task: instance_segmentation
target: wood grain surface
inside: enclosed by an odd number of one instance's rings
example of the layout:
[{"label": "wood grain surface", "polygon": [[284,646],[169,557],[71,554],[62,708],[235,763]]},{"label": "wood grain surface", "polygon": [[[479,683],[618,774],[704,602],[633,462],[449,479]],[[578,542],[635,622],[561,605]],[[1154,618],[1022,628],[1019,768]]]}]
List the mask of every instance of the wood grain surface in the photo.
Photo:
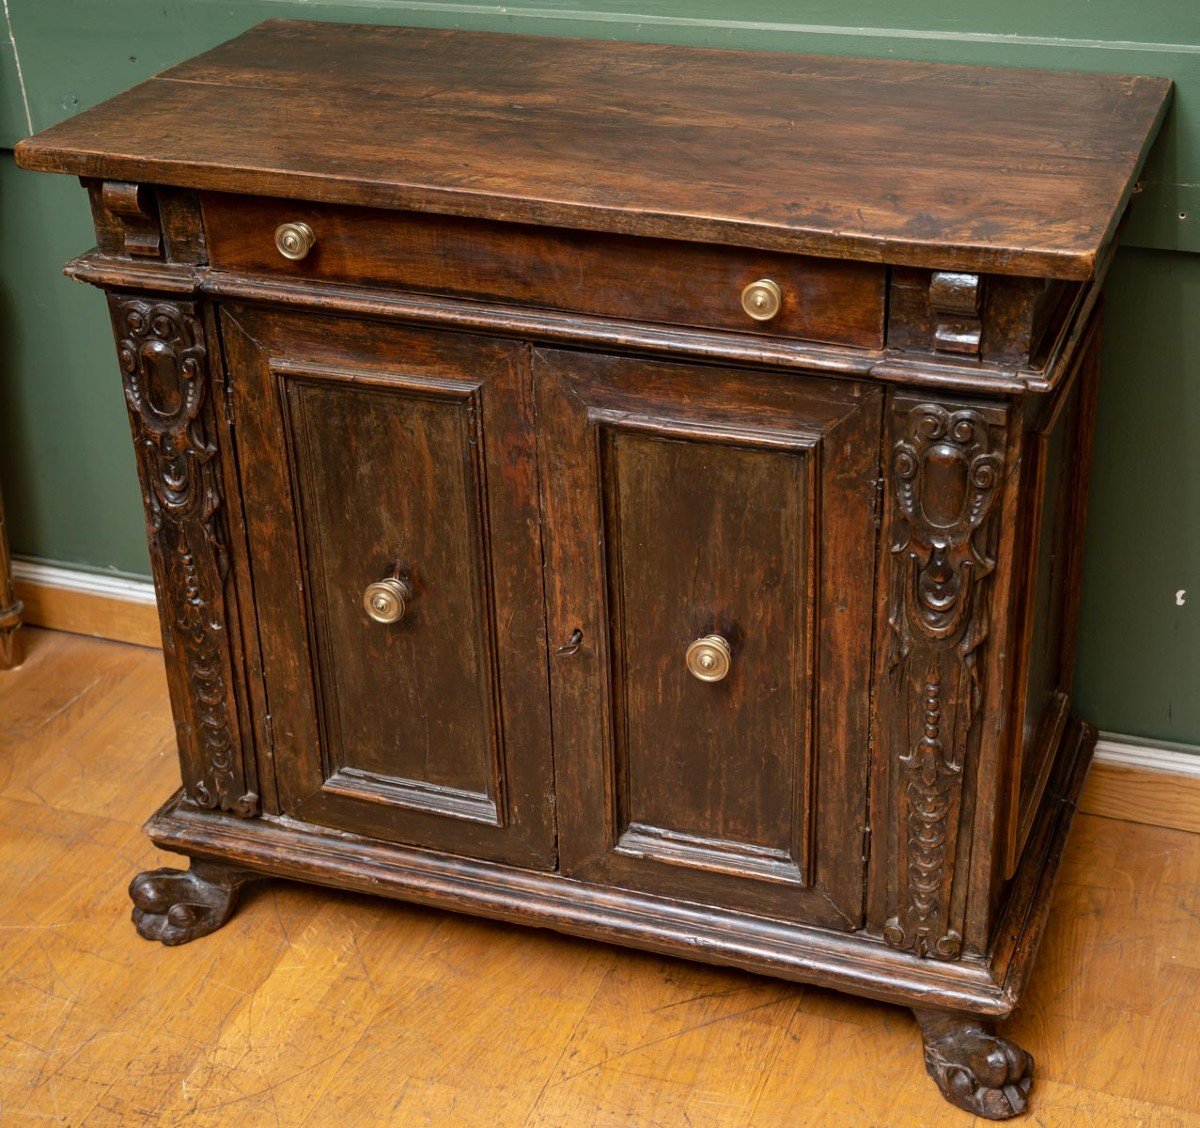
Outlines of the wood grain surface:
[{"label": "wood grain surface", "polygon": [[[5,1124],[124,1125],[329,1125],[674,1126],[969,1125],[972,1118],[948,1106],[918,1067],[921,1039],[907,1011],[833,993],[377,899],[281,882],[256,883],[224,930],[179,950],[140,941],[129,922],[125,888],[134,871],[178,860],[151,848],[136,824],[179,779],[161,655],[148,650],[31,629],[26,666],[0,679],[0,946],[0,1106]],[[1029,1121],[1055,1128],[1087,1124],[1181,1128],[1200,1124],[1200,1043],[1188,1037],[1200,996],[1200,840],[1198,836],[1084,815],[1076,820],[1045,943],[1022,1010],[1002,1029],[1031,1050],[1039,1069]]]},{"label": "wood grain surface", "polygon": [[270,21],[16,147],[24,168],[89,176],[706,241],[902,264],[1087,279],[1112,236],[1170,97],[1168,79],[730,51],[422,29]]},{"label": "wood grain surface", "polygon": [[[212,193],[203,196],[208,249],[213,269],[221,272],[379,285],[405,291],[423,291],[640,321],[661,322],[873,348],[882,348],[886,271],[881,265],[744,249],[404,212],[322,205],[290,200],[248,198]],[[752,321],[741,304],[742,288],[760,278],[774,279],[783,291],[780,313],[764,322]],[[274,234],[281,222],[306,221],[316,234],[316,245],[302,261],[287,260],[275,247]]]}]

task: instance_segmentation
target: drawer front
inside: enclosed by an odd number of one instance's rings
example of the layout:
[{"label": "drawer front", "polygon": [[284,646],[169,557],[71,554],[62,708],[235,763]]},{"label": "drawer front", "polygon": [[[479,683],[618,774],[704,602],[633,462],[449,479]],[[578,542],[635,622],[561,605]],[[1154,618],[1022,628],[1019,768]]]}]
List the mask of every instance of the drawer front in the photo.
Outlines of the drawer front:
[{"label": "drawer front", "polygon": [[874,490],[880,415],[879,390],[815,379],[766,380],[756,374],[538,350],[534,362],[546,552],[561,866],[567,874],[754,913],[842,928],[854,927],[861,915],[869,719],[869,646],[873,594]]},{"label": "drawer front", "polygon": [[[885,268],[878,265],[675,241],[609,235],[424,214],[313,204],[297,201],[205,194],[202,201],[211,264],[217,269],[389,287],[647,322],[699,327],[876,349],[883,344]],[[753,319],[742,308],[742,289],[763,278],[776,282],[780,296],[779,312],[767,322]],[[311,249],[299,260],[288,259],[276,247],[275,232],[283,223],[306,223],[316,237]]]},{"label": "drawer front", "polygon": [[222,310],[222,333],[234,392],[236,432],[281,806],[285,814],[386,840],[543,868],[551,867],[554,853],[548,711],[532,420],[527,406],[528,363],[519,343],[230,306]]}]

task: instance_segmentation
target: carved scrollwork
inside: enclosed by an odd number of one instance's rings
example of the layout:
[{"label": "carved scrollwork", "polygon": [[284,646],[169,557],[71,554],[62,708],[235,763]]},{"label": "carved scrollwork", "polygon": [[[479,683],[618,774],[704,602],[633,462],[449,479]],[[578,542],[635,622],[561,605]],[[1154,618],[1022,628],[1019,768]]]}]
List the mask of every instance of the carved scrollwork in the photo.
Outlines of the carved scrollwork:
[{"label": "carved scrollwork", "polygon": [[911,648],[913,628],[935,641],[957,640],[959,655],[973,682],[972,705],[978,702],[978,681],[974,654],[987,632],[986,616],[975,599],[975,586],[992,571],[995,562],[977,536],[991,509],[1002,471],[1003,455],[991,449],[988,425],[979,413],[969,410],[950,411],[937,404],[916,406],[908,415],[906,432],[893,449],[892,469],[901,519],[892,553],[907,564],[907,578],[902,598],[893,605],[892,624],[901,641],[899,660],[906,658]]},{"label": "carved scrollwork", "polygon": [[963,765],[952,755],[947,755],[941,734],[941,673],[938,662],[932,663],[924,683],[924,725],[920,740],[899,758],[905,775],[908,899],[907,912],[891,917],[885,927],[885,938],[893,946],[944,959],[956,959],[961,951],[961,935],[952,929],[940,929],[941,896],[949,836],[948,824]]},{"label": "carved scrollwork", "polygon": [[125,393],[136,443],[156,579],[166,607],[168,660],[172,665],[187,797],[195,804],[248,816],[258,812],[258,797],[247,783],[239,741],[227,625],[229,561],[221,515],[221,482],[214,440],[214,414],[202,327],[191,304],[112,296],[110,302]]},{"label": "carved scrollwork", "polygon": [[982,691],[976,653],[988,634],[987,608],[981,587],[996,565],[987,545],[988,520],[1002,478],[1003,458],[986,419],[977,411],[922,404],[907,410],[890,459],[895,501],[890,623],[894,637],[889,668],[895,693],[892,728],[899,770],[894,798],[904,851],[903,870],[897,877],[896,909],[883,928],[890,945],[940,959],[956,959],[963,941],[948,919],[966,743]]}]

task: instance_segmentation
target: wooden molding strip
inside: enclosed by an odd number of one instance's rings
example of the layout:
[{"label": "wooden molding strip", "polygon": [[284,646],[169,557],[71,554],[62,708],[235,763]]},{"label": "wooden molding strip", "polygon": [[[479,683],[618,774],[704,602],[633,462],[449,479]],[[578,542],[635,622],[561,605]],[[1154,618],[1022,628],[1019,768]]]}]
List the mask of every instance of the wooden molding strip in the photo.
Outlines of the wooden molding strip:
[{"label": "wooden molding strip", "polygon": [[1110,734],[1103,734],[1097,745],[1091,770],[1080,801],[1080,810],[1086,813],[1162,827],[1200,833],[1200,750],[1183,745],[1153,745]]},{"label": "wooden molding strip", "polygon": [[154,588],[151,582],[89,572],[17,558],[13,563],[14,589],[24,604],[24,621],[31,625],[144,646],[161,648],[161,636]]}]

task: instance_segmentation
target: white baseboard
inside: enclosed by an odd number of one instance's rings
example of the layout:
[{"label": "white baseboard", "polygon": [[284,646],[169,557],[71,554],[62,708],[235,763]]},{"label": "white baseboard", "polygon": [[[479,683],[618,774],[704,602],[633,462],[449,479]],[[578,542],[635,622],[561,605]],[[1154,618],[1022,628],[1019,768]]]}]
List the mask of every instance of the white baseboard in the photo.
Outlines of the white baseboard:
[{"label": "white baseboard", "polygon": [[17,557],[12,563],[15,593],[24,604],[24,619],[29,625],[151,647],[162,646],[154,586],[149,581],[81,570]]},{"label": "white baseboard", "polygon": [[1078,807],[1084,813],[1200,834],[1200,748],[1166,742],[1155,743],[1135,738],[1105,733],[1097,743],[1093,763]]},{"label": "white baseboard", "polygon": [[1150,742],[1119,734],[1102,733],[1095,749],[1095,762],[1117,765],[1144,770],[1200,778],[1200,746],[1162,742]]}]

